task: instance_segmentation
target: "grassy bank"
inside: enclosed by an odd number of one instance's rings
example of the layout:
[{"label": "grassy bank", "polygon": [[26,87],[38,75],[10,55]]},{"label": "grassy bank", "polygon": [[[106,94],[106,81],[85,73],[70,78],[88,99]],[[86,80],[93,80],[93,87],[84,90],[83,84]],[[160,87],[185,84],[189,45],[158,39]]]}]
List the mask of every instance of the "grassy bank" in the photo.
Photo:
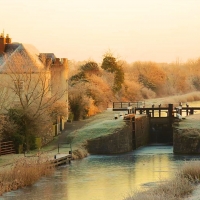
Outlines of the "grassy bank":
[{"label": "grassy bank", "polygon": [[186,162],[178,172],[177,172],[172,180],[167,180],[163,183],[159,184],[155,188],[143,191],[133,191],[133,193],[127,196],[124,200],[174,200],[182,199],[189,196],[195,188],[195,185],[199,183],[200,181],[200,161],[189,161],[191,162]]},{"label": "grassy bank", "polygon": [[17,160],[12,164],[14,165],[5,168],[0,171],[0,194],[1,196],[4,192],[8,192],[12,190],[16,190],[25,186],[27,186],[31,185],[37,181],[43,176],[47,176],[52,174],[54,171],[54,167],[51,166],[49,161],[47,157],[45,156],[41,156],[37,157],[29,157],[31,158],[25,157]]},{"label": "grassy bank", "polygon": [[110,111],[104,111],[103,113],[99,114],[98,115],[94,120],[90,122],[80,129],[77,129],[77,130],[70,133],[67,138],[69,143],[70,142],[72,143],[73,151],[73,158],[75,159],[79,159],[84,157],[88,155],[87,148],[87,141],[92,139],[111,134],[119,128],[121,128],[124,124],[124,122],[122,118],[115,120],[113,115],[117,113],[116,112]]}]

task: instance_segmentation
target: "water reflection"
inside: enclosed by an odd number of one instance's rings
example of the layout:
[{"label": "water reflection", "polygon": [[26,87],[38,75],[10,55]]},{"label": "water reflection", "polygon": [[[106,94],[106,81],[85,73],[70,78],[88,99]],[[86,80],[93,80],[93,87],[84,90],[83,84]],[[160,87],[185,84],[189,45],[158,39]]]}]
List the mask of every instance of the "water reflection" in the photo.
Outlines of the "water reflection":
[{"label": "water reflection", "polygon": [[23,200],[27,199],[32,200],[58,200],[64,200],[120,200],[132,190],[152,186],[154,186],[156,181],[162,181],[171,177],[176,170],[185,160],[198,159],[198,156],[193,156],[173,155],[173,151],[172,146],[147,146],[139,149],[133,152],[119,155],[103,156],[90,156],[82,160],[77,161],[73,161],[71,165],[62,167],[55,172],[54,176],[42,179],[32,186],[22,189],[4,194],[1,199],[9,200],[14,199],[19,200],[17,199]]}]

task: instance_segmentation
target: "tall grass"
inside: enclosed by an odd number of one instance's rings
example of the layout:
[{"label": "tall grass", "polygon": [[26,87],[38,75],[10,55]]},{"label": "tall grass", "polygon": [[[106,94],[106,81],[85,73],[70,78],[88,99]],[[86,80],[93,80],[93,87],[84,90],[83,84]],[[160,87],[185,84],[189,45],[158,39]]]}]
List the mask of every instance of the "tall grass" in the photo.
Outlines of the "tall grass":
[{"label": "tall grass", "polygon": [[186,178],[192,182],[197,183],[199,183],[200,181],[200,161],[194,160],[191,162],[186,162],[182,167],[179,173],[185,178]]},{"label": "tall grass", "polygon": [[161,183],[156,187],[155,188],[143,191],[133,191],[133,194],[129,194],[124,200],[174,200],[178,200],[188,196],[195,188],[195,184],[200,182],[200,161],[189,161],[191,162],[186,162],[182,167],[175,175],[173,179],[166,181],[163,183]]},{"label": "tall grass", "polygon": [[27,158],[27,157],[16,160],[16,162],[10,167],[8,167],[0,172],[0,195],[1,195],[6,192],[8,192],[12,190],[16,190],[25,186],[27,186],[31,185],[41,178],[42,176],[46,176],[50,175],[54,172],[54,168],[50,163],[50,162],[47,157],[43,157],[39,156],[41,157],[37,157]]}]

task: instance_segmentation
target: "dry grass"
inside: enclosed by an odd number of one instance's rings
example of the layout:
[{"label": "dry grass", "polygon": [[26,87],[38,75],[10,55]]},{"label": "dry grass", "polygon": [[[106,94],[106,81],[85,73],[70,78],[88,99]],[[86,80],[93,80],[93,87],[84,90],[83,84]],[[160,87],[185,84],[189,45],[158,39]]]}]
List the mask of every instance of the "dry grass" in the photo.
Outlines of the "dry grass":
[{"label": "dry grass", "polygon": [[168,106],[169,102],[170,103],[174,104],[174,106],[178,106],[179,104],[179,102],[185,103],[188,102],[199,101],[200,99],[200,92],[197,91],[193,92],[181,95],[177,95],[160,98],[152,99],[145,100],[145,104],[146,102],[147,106],[151,106],[153,104],[157,105],[162,104],[162,106]]},{"label": "dry grass", "polygon": [[186,162],[181,169],[181,171],[179,172],[183,177],[188,179],[189,180],[194,183],[199,183],[200,181],[200,161],[195,160],[191,162]]},{"label": "dry grass", "polygon": [[156,187],[155,188],[144,191],[136,191],[129,195],[128,197],[124,198],[124,200],[173,200],[183,199],[183,198],[188,196],[194,190],[196,182],[197,183],[199,183],[200,179],[200,161],[189,161],[191,162],[186,162],[182,167],[180,171],[178,171],[174,178],[172,180],[164,181],[166,182],[160,184]]},{"label": "dry grass", "polygon": [[27,158],[27,157],[19,159],[10,167],[5,169],[0,172],[0,195],[1,195],[5,192],[7,192],[12,190],[16,190],[25,186],[31,185],[41,178],[42,176],[46,176],[50,175],[54,172],[54,168],[50,163],[50,162],[47,157],[41,156],[37,157]]},{"label": "dry grass", "polygon": [[74,149],[72,156],[73,159],[81,159],[88,156],[88,153],[86,149],[84,148],[79,148],[75,150]]}]

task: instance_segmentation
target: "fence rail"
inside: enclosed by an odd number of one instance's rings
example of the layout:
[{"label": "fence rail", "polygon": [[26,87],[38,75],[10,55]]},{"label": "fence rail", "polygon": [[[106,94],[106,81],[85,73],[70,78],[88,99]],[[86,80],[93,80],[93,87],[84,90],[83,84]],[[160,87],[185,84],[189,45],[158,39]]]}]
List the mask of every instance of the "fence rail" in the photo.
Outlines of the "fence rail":
[{"label": "fence rail", "polygon": [[3,155],[16,153],[14,147],[13,141],[8,141],[6,142],[0,142],[0,156]]},{"label": "fence rail", "polygon": [[113,102],[113,110],[115,111],[126,110],[134,108],[138,108],[143,107],[145,106],[145,102],[139,101],[137,102]]}]

